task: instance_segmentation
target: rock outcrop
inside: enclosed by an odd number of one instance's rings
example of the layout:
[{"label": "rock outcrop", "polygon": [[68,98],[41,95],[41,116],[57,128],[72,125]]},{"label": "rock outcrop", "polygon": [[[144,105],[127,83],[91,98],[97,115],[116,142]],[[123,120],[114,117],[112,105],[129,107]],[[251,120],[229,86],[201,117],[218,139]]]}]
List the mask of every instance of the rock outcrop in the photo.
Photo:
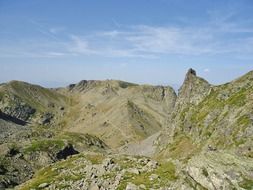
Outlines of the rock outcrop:
[{"label": "rock outcrop", "polygon": [[250,147],[253,146],[253,121],[251,116],[253,108],[252,101],[252,91],[253,87],[252,78],[252,71],[242,77],[224,85],[216,86],[212,86],[202,79],[197,77],[195,72],[190,69],[187,74],[184,83],[180,89],[175,109],[172,113],[172,117],[168,118],[167,128],[159,138],[158,142],[160,149],[159,157],[172,158],[179,161],[177,166],[182,168],[180,180],[175,184],[176,189],[185,187],[187,189],[199,189],[203,188],[208,189],[250,189],[253,187],[252,178],[252,151]]},{"label": "rock outcrop", "polygon": [[190,104],[193,105],[195,105],[202,101],[204,97],[206,97],[210,91],[211,85],[205,80],[197,76],[196,71],[192,69],[189,69],[185,77],[185,79],[182,86],[180,88],[178,93],[178,97],[176,103],[176,109],[181,109],[179,108],[185,107]]},{"label": "rock outcrop", "polygon": [[47,184],[47,189],[95,189],[100,190],[123,189],[127,189],[131,190],[136,189],[161,189],[166,188],[166,184],[172,183],[176,178],[175,168],[173,163],[168,161],[167,162],[159,163],[153,160],[146,158],[118,155],[111,155],[106,157],[100,154],[80,154],[64,161],[48,167],[40,171],[40,175],[20,186],[19,189],[25,189],[38,188],[42,184]]}]

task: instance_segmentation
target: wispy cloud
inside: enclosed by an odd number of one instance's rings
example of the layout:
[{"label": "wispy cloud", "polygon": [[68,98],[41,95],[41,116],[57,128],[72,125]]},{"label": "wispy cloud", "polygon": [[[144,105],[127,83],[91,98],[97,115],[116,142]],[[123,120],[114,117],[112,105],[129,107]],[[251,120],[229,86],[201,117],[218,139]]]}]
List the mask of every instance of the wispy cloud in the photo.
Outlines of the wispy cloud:
[{"label": "wispy cloud", "polygon": [[253,35],[250,34],[246,35],[241,35],[246,31],[250,32],[253,28],[243,28],[233,25],[234,30],[232,30],[238,34],[231,34],[232,25],[227,24],[227,27],[217,28],[217,25],[209,25],[205,27],[167,27],[145,26],[145,25],[130,27],[125,30],[102,31],[86,38],[82,42],[74,40],[76,42],[74,46],[78,53],[103,55],[106,56],[140,57],[152,56],[154,58],[159,56],[160,54],[165,55],[177,54],[178,55],[191,55],[195,56],[200,55],[236,54],[246,54],[253,53]]},{"label": "wispy cloud", "polygon": [[[95,35],[87,37],[83,36],[71,35],[70,38],[71,40],[68,42],[66,52],[75,55],[94,55],[106,57],[135,57],[148,58],[152,58],[156,57],[154,55],[150,55],[143,53],[138,52],[133,48],[124,48],[123,46],[125,45],[126,41],[124,40],[125,42],[121,44],[121,42],[116,39],[115,40],[116,36],[122,37],[122,33],[120,32],[110,31],[112,32],[100,32],[95,34]],[[111,41],[106,38],[111,37],[115,39]],[[118,45],[116,42],[118,41]]]},{"label": "wispy cloud", "polygon": [[48,39],[43,41],[34,40],[29,43],[17,42],[13,46],[9,46],[0,45],[0,56],[36,56],[45,57],[80,56],[124,57],[131,58],[140,58],[153,59],[163,55],[178,55],[182,56],[187,55],[193,56],[206,55],[230,55],[238,58],[244,56],[253,59],[253,27],[248,23],[253,23],[251,20],[236,22],[231,19],[237,14],[233,11],[229,13],[221,15],[215,12],[210,12],[210,19],[206,24],[199,26],[186,25],[184,26],[151,26],[143,25],[123,27],[116,23],[117,29],[102,31],[97,31],[87,35],[79,34],[69,34],[65,33],[59,37],[59,33],[64,31],[65,27],[47,27],[35,21],[30,22],[40,34]]},{"label": "wispy cloud", "polygon": [[67,51],[68,51],[75,54],[96,54],[96,51],[93,51],[89,46],[89,42],[87,40],[83,39],[80,36],[72,35],[70,36],[71,40],[69,43]]},{"label": "wispy cloud", "polygon": [[53,27],[49,29],[50,33],[55,34],[57,34],[64,31],[65,29],[65,27]]}]

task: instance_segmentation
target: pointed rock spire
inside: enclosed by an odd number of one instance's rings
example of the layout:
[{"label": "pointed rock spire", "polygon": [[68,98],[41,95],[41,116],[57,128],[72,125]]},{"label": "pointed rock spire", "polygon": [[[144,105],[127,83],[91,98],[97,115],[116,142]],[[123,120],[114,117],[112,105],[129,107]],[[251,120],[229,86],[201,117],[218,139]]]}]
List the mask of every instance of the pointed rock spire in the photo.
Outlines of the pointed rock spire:
[{"label": "pointed rock spire", "polygon": [[194,69],[190,68],[186,74],[184,82],[182,86],[180,87],[179,92],[177,103],[177,105],[183,106],[184,105],[189,103],[194,104],[196,104],[202,100],[208,93],[210,88],[210,84],[205,80],[197,76],[196,72]]},{"label": "pointed rock spire", "polygon": [[194,69],[190,68],[187,72],[185,77],[184,84],[186,83],[193,78],[197,77],[196,71]]},{"label": "pointed rock spire", "polygon": [[186,75],[189,76],[187,75],[192,75],[196,76],[196,71],[194,69],[190,68],[187,73]]}]

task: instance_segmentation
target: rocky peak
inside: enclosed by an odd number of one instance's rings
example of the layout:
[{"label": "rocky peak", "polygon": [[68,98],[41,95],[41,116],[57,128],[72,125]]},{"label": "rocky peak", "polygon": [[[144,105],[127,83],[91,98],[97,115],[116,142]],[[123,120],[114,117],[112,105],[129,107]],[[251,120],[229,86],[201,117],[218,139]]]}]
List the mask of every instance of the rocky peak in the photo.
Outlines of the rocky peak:
[{"label": "rocky peak", "polygon": [[177,102],[177,105],[182,105],[190,103],[192,104],[196,104],[202,100],[209,92],[211,85],[205,80],[197,76],[196,71],[191,68],[190,68],[187,73],[183,84],[180,88],[179,90],[179,94]]},{"label": "rocky peak", "polygon": [[196,73],[196,71],[194,69],[190,68],[187,73],[186,76],[187,77],[192,75],[197,76]]},{"label": "rocky peak", "polygon": [[191,68],[187,71],[184,82],[181,88],[180,89],[184,86],[187,85],[192,85],[193,84],[195,79],[198,78],[195,70]]}]

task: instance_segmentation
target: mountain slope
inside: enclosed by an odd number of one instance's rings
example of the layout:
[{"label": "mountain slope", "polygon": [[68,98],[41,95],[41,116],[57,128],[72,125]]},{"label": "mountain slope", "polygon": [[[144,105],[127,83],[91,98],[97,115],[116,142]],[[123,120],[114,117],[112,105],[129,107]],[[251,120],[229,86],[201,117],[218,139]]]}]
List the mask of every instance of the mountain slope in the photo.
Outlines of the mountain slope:
[{"label": "mountain slope", "polygon": [[66,129],[68,131],[93,134],[98,136],[103,140],[111,147],[118,147],[129,142],[141,140],[161,130],[167,116],[173,108],[175,103],[176,95],[173,89],[170,87],[139,85],[118,81],[109,80],[107,81],[82,81],[78,84],[70,86],[66,94],[73,97],[77,103],[73,108],[73,111],[68,115],[66,115],[67,120]]},{"label": "mountain slope", "polygon": [[[253,189],[253,71],[229,83],[217,86],[210,85],[207,81],[197,76],[195,70],[189,69],[177,96],[171,87],[140,85],[115,80],[99,81],[82,81],[64,88],[44,90],[61,99],[45,96],[43,88],[34,86],[32,92],[21,90],[15,93],[16,88],[9,84],[0,86],[0,92],[5,91],[6,95],[0,93],[1,101],[0,127],[5,140],[1,141],[0,149],[2,153],[0,161],[0,185],[9,186],[14,186],[30,178],[32,173],[36,172],[33,178],[16,189],[126,189],[196,189],[200,190],[205,189],[215,190],[232,189]],[[48,112],[53,115],[48,123],[41,122],[42,115]],[[21,179],[14,178],[19,174],[31,174]],[[40,95],[32,96],[34,87]],[[20,84],[24,87],[29,88],[29,84]],[[44,98],[36,102],[38,96]],[[18,146],[12,141],[18,141]],[[36,105],[42,102],[42,106]],[[26,164],[27,168],[21,167]],[[29,112],[34,109],[33,113]]]},{"label": "mountain slope", "polygon": [[51,89],[47,89],[39,86],[17,81],[13,81],[0,85],[0,189],[4,189],[7,187],[12,187],[24,182],[32,177],[35,171],[42,167],[67,157],[80,151],[89,150],[95,151],[98,150],[101,152],[106,151],[107,146],[98,138],[87,134],[80,134],[63,132],[60,130],[62,126],[61,121],[65,114],[68,110],[71,102],[69,98]]},{"label": "mountain slope", "polygon": [[[201,80],[195,77],[191,83],[191,88],[184,88],[190,84],[186,80],[183,85],[184,93],[182,97],[186,97],[191,93],[190,99],[194,99],[200,97],[199,101],[191,103],[185,103],[175,109],[166,130],[166,135],[160,136],[160,156],[164,158],[168,157],[179,160],[182,173],[182,178],[188,179],[188,187],[212,189],[240,189],[239,187],[245,186],[245,181],[250,184],[252,181],[253,161],[252,157],[253,137],[253,103],[252,95],[253,89],[253,72],[250,72],[242,77],[224,85],[216,86],[211,86],[206,84],[199,86],[195,86],[196,82]],[[176,106],[181,104],[181,99],[177,98]],[[218,163],[216,156],[223,162]],[[240,178],[235,179],[235,175],[240,176]],[[229,166],[232,162],[234,166]],[[201,91],[205,92],[200,95]],[[185,183],[185,180],[180,183]]]},{"label": "mountain slope", "polygon": [[36,85],[32,85],[24,82],[14,81],[4,84],[0,85],[0,111],[12,117],[20,120],[26,122],[49,123],[50,117],[58,116],[63,113],[65,107],[68,103],[68,98],[60,94],[55,91],[41,87]]},{"label": "mountain slope", "polygon": [[82,81],[75,85],[71,85],[67,88],[55,89],[47,89],[39,86],[17,81],[10,81],[12,82],[0,85],[0,129],[1,133],[0,146],[0,188],[12,187],[29,179],[40,168],[66,158],[77,153],[90,151],[103,153],[110,152],[109,148],[119,147],[124,144],[138,141],[160,131],[164,120],[166,116],[173,109],[176,97],[175,93],[170,87],[138,85],[121,81]]}]

